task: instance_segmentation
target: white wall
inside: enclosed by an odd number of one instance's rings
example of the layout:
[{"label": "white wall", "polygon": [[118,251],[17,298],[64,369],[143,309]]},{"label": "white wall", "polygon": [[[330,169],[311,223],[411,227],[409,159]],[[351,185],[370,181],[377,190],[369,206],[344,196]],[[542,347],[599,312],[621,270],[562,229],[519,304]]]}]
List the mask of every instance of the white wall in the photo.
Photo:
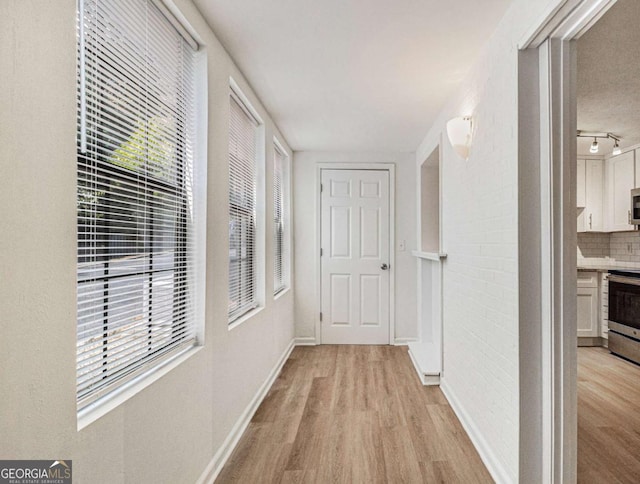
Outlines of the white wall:
[{"label": "white wall", "polygon": [[[543,11],[559,1],[515,0],[455,95],[451,97],[417,151],[416,162],[418,167],[434,148],[444,131],[442,213],[443,249],[448,255],[443,268],[443,366],[442,387],[469,432],[495,479],[502,482],[517,482],[519,474],[519,391],[518,202],[518,43],[534,24],[540,22]],[[472,114],[474,125],[473,144],[469,161],[464,161],[456,156],[446,138],[446,123],[450,118]]]},{"label": "white wall", "polygon": [[[319,311],[318,307],[319,277],[317,270],[317,209],[317,164],[326,162],[371,163],[395,163],[396,169],[395,232],[396,251],[395,258],[396,272],[395,299],[396,342],[404,342],[415,339],[417,335],[416,281],[416,262],[410,251],[415,250],[417,241],[415,219],[416,215],[414,159],[415,155],[411,153],[357,153],[335,152],[295,152],[293,165],[295,210],[294,216],[295,236],[294,244],[296,285],[295,306],[296,337],[316,339],[315,326]],[[406,240],[406,251],[398,251],[399,240]]]},{"label": "white wall", "polygon": [[[278,131],[190,0],[175,0],[206,46],[208,61],[208,212],[206,278],[207,282],[205,348],[138,394],[81,431],[76,431],[75,362],[76,320],[76,208],[75,197],[76,171],[76,0],[41,1],[6,0],[0,3],[0,162],[3,183],[0,192],[0,314],[0,446],[2,459],[73,459],[74,482],[195,482],[228,435],[229,431],[293,339],[293,290],[273,302],[271,217],[267,217],[266,244],[266,308],[255,317],[229,332],[227,328],[227,148],[229,75],[234,76],[265,121],[267,143]],[[267,207],[271,206],[271,156],[267,157]]]}]

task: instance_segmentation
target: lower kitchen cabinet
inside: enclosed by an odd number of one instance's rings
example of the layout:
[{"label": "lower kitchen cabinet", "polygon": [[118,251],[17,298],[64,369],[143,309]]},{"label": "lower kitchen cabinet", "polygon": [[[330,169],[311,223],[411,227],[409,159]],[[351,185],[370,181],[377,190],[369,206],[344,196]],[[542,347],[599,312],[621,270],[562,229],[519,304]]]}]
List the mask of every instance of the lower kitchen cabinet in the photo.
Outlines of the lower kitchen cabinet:
[{"label": "lower kitchen cabinet", "polygon": [[577,298],[577,337],[600,337],[600,326],[599,322],[600,316],[599,293],[599,277],[598,272],[592,272],[578,271]]}]

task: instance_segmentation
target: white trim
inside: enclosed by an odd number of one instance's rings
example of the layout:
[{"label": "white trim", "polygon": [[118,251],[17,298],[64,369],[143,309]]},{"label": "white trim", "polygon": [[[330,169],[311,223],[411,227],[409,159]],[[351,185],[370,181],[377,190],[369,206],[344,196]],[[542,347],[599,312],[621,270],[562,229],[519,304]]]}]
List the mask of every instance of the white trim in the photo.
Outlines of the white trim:
[{"label": "white trim", "polygon": [[395,337],[395,250],[395,163],[371,163],[367,162],[359,163],[335,162],[317,162],[316,167],[316,249],[316,294],[317,308],[315,319],[315,332],[317,344],[322,344],[320,315],[322,311],[321,288],[321,276],[322,278],[320,253],[321,247],[321,191],[322,169],[367,171],[365,170],[386,170],[389,174],[389,256],[390,260],[389,303],[389,345],[393,344]]},{"label": "white trim", "polygon": [[412,347],[414,345],[409,344],[408,353],[415,369],[418,377],[423,386],[435,386],[440,385],[441,378],[440,373],[436,373],[428,372],[422,369],[417,357],[414,354]]},{"label": "white trim", "polygon": [[282,289],[272,297],[274,301],[279,299],[291,291],[291,287],[290,286],[286,286],[286,287]]},{"label": "white trim", "polygon": [[199,479],[196,484],[213,484],[222,469],[234,450],[250,422],[252,418],[278,376],[282,368],[289,357],[295,345],[295,340],[292,339],[263,384],[258,390],[243,412],[238,419],[221,446],[215,454]]},{"label": "white trim", "polygon": [[[538,87],[536,93],[539,97],[537,126],[522,137],[532,136],[539,140],[540,160],[539,188],[528,186],[537,197],[540,205],[540,221],[532,226],[534,238],[539,236],[540,303],[538,316],[528,323],[537,322],[540,326],[541,341],[538,348],[521,347],[540,354],[532,364],[539,366],[540,384],[536,391],[541,397],[540,465],[527,471],[537,473],[543,482],[572,482],[576,480],[577,427],[576,322],[575,280],[576,268],[576,252],[569,249],[575,241],[575,208],[571,201],[575,193],[576,74],[577,70],[575,48],[571,41],[580,37],[614,4],[616,0],[556,0],[520,43],[520,48],[534,52],[537,56]],[[537,439],[533,433],[524,438]],[[521,75],[531,76],[531,71]],[[526,480],[532,476],[520,476]],[[527,372],[526,365],[521,371]]]},{"label": "white trim", "polygon": [[206,106],[208,106],[207,71],[208,67],[207,53],[202,49],[196,53],[196,70],[195,74],[196,80],[196,142],[194,148],[193,198],[194,210],[196,217],[194,225],[195,230],[194,239],[197,245],[194,265],[196,285],[196,290],[194,296],[194,306],[197,315],[196,328],[196,337],[199,344],[205,345],[206,283],[207,239],[207,188],[208,166],[207,160],[208,148],[208,119]]},{"label": "white trim", "polygon": [[394,339],[394,345],[397,346],[406,346],[410,343],[417,342],[419,338],[413,337],[398,337]]},{"label": "white trim", "polygon": [[194,35],[194,30],[172,0],[151,0],[155,5],[172,25],[192,48],[197,51],[200,47],[200,43],[198,40],[197,35]]},{"label": "white trim", "polygon": [[470,416],[464,411],[464,407],[460,404],[459,400],[455,393],[447,383],[446,379],[442,378],[440,382],[440,388],[473,444],[482,460],[495,482],[499,484],[503,483],[507,484],[513,482],[505,468],[502,466],[501,461],[493,452],[483,436],[482,432],[478,429]]},{"label": "white trim", "polygon": [[318,344],[315,337],[297,337],[296,336],[295,341],[296,346],[314,346]]},{"label": "white trim", "polygon": [[254,118],[258,125],[264,125],[264,121],[258,113],[249,99],[245,94],[233,77],[229,76],[229,83],[232,94],[236,96],[240,101],[240,105],[246,110],[247,114]]},{"label": "white trim", "polygon": [[411,252],[414,257],[439,262],[447,257],[447,253],[442,253],[426,252],[416,250]]},{"label": "white trim", "polygon": [[541,16],[539,21],[533,24],[517,45],[520,50],[528,48],[538,48],[547,38],[555,38],[564,40],[577,39],[597,22],[617,0],[557,0],[551,2]]}]

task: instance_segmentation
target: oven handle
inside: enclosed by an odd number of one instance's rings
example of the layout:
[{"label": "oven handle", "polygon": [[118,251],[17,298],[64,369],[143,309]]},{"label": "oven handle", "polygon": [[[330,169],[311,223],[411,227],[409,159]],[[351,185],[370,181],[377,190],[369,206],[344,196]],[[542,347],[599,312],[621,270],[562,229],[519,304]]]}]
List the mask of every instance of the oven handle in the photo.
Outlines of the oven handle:
[{"label": "oven handle", "polygon": [[612,274],[611,275],[610,273],[608,278],[609,282],[615,282],[633,285],[638,286],[640,286],[640,278],[629,277]]}]

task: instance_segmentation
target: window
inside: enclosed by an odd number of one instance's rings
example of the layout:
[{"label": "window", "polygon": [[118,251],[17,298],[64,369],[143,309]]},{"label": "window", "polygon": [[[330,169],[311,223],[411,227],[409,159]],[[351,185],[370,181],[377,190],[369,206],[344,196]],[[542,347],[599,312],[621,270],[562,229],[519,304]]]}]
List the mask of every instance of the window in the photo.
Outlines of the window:
[{"label": "window", "polygon": [[228,308],[229,322],[231,323],[258,306],[257,289],[257,222],[256,218],[257,186],[257,176],[258,136],[259,122],[239,96],[232,89],[230,99],[229,166],[229,294]]},{"label": "window", "polygon": [[152,0],[80,0],[78,11],[78,101],[77,206],[78,212],[77,297],[77,396],[79,409],[134,378],[197,344],[195,283],[194,199],[193,195],[195,118],[195,47],[192,39],[186,38]]},{"label": "window", "polygon": [[274,292],[274,296],[286,289],[287,285],[288,259],[288,235],[287,216],[286,211],[287,207],[288,183],[288,158],[282,148],[275,142],[274,147],[273,197],[274,201]]}]

